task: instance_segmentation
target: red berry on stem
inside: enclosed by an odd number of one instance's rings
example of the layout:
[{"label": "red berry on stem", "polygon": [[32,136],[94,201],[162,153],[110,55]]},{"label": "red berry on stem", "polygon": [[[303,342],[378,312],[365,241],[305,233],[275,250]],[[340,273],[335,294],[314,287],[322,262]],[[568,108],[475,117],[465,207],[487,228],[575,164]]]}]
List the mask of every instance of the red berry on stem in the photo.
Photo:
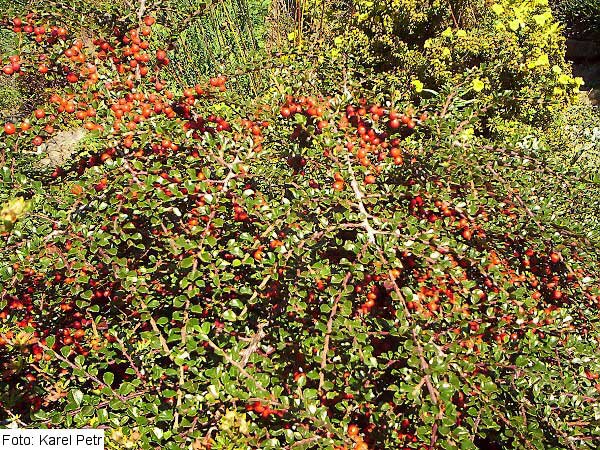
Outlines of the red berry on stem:
[{"label": "red berry on stem", "polygon": [[16,132],[16,128],[14,124],[9,122],[4,125],[4,132],[9,135],[11,135],[15,133]]}]

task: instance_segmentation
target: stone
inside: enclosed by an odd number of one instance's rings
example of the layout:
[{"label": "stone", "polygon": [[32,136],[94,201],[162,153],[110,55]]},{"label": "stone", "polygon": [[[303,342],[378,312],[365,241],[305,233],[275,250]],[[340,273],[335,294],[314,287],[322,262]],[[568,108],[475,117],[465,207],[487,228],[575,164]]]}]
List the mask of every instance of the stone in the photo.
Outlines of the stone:
[{"label": "stone", "polygon": [[59,132],[45,143],[38,147],[37,152],[45,156],[37,163],[40,167],[53,167],[60,166],[67,162],[77,148],[78,145],[85,136],[87,131],[83,128],[77,128],[73,129],[65,130]]}]

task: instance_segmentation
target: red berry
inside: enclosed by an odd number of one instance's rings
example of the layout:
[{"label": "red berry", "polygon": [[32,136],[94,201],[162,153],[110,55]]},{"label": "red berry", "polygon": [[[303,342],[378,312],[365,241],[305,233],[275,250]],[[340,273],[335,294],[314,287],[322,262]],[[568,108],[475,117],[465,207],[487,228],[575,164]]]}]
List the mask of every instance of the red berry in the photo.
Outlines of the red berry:
[{"label": "red berry", "polygon": [[377,181],[376,180],[375,176],[371,175],[367,175],[365,178],[365,184],[373,184]]},{"label": "red berry", "polygon": [[9,122],[4,125],[4,132],[9,135],[11,135],[15,133],[16,132],[16,128],[14,124]]}]

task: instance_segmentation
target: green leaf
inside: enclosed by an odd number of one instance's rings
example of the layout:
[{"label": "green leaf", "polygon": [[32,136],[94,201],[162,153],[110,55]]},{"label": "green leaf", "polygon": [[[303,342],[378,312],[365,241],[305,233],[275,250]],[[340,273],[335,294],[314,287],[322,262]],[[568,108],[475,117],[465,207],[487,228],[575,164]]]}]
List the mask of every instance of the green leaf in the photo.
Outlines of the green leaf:
[{"label": "green leaf", "polygon": [[194,261],[194,259],[193,255],[182,260],[180,263],[181,268],[185,268],[184,269],[188,268],[192,266]]},{"label": "green leaf", "polygon": [[236,313],[231,310],[226,310],[223,314],[223,318],[224,320],[229,322],[236,321],[237,319],[237,317]]},{"label": "green leaf", "polygon": [[163,430],[157,427],[154,427],[152,431],[153,431],[153,433],[159,441],[162,439],[163,435]]},{"label": "green leaf", "polygon": [[112,384],[114,380],[114,374],[111,372],[105,372],[103,375],[103,380],[105,384],[109,386],[112,385]]},{"label": "green leaf", "polygon": [[78,408],[81,404],[83,399],[84,393],[79,390],[72,390],[71,393],[74,401]]}]

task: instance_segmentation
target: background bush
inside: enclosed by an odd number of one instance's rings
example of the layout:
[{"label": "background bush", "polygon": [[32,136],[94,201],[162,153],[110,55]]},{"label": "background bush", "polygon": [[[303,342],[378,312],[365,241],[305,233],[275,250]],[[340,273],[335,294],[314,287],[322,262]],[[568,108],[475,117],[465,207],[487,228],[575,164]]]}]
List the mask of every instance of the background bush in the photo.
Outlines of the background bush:
[{"label": "background bush", "polygon": [[583,38],[590,37],[600,40],[600,4],[593,0],[551,0],[550,3],[557,19],[565,25],[568,36],[574,38]]},{"label": "background bush", "polygon": [[447,2],[377,2],[359,1],[354,4],[351,24],[345,36],[337,41],[362,70],[378,74],[375,78],[378,90],[407,92],[417,80],[418,85],[434,89],[447,83],[458,84],[475,77],[482,82],[480,95],[497,95],[495,109],[488,114],[539,125],[546,122],[552,111],[571,101],[581,81],[572,79],[570,69],[564,60],[564,39],[546,1],[515,2],[502,0],[487,6],[484,2],[467,1]]}]

